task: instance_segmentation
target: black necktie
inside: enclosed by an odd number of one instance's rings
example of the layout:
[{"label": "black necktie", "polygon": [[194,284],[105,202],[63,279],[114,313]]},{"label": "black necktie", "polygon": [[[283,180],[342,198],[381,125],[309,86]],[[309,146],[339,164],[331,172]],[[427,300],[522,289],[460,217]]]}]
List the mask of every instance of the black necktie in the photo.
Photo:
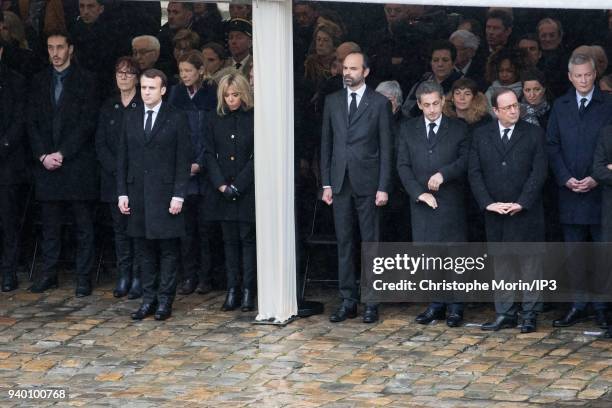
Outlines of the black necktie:
[{"label": "black necktie", "polygon": [[56,79],[55,83],[54,94],[55,103],[57,104],[58,103],[62,93],[63,89],[63,77],[58,75],[54,78]]},{"label": "black necktie", "polygon": [[507,128],[503,130],[503,134],[502,139],[503,145],[506,147],[509,143],[510,140],[509,135],[510,130],[511,129]]},{"label": "black necktie", "polygon": [[146,138],[149,139],[152,129],[152,118],[154,111],[152,110],[147,110],[147,117],[144,130]]},{"label": "black necktie", "polygon": [[579,115],[582,117],[585,111],[586,107],[586,102],[589,100],[586,98],[581,98],[580,103],[579,111]]},{"label": "black necktie", "polygon": [[436,135],[434,131],[436,124],[435,122],[431,122],[430,124],[429,122],[429,128],[427,136],[430,144],[433,143],[434,139]]},{"label": "black necktie", "polygon": [[356,98],[357,94],[354,92],[352,92],[351,95],[351,101],[349,111],[349,121],[351,121],[357,111],[357,102]]},{"label": "black necktie", "polygon": [[235,65],[235,69],[238,69],[236,70],[241,69],[239,68],[243,65],[239,62],[238,61]]}]

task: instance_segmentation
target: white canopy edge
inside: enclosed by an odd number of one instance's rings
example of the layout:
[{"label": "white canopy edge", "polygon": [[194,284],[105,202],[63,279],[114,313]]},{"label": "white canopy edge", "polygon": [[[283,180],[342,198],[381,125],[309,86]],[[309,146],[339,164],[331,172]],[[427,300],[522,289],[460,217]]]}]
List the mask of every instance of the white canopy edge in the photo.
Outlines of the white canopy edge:
[{"label": "white canopy edge", "polygon": [[[455,0],[436,0],[434,5],[432,0],[393,0],[391,1],[379,0],[358,1],[362,3],[379,4],[386,4],[390,3],[399,4],[449,6],[456,7],[460,6],[481,7],[501,7],[524,8],[540,8],[563,9],[599,9],[603,10],[612,8],[612,3],[608,0],[584,0],[580,1],[556,0],[463,0],[459,1]],[[344,0],[319,0],[323,2],[329,1],[353,3],[356,1]],[[259,0],[262,1],[286,1],[284,0]]]}]

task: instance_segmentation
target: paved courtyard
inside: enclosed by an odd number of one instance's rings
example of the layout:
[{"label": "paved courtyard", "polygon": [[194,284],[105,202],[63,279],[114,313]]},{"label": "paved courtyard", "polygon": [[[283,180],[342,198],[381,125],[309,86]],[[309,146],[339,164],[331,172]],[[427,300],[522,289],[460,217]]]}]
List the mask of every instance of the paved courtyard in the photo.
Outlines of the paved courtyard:
[{"label": "paved courtyard", "polygon": [[[584,323],[567,330],[552,330],[550,322],[558,312],[549,312],[542,315],[538,332],[521,336],[516,329],[487,334],[474,325],[450,330],[442,321],[425,327],[412,322],[424,305],[385,305],[381,311],[381,322],[367,326],[356,319],[337,324],[329,324],[327,313],[336,306],[335,290],[318,288],[309,298],[326,302],[326,314],[296,321],[284,327],[251,324],[256,313],[222,312],[223,292],[177,297],[173,317],[164,323],[150,319],[133,323],[128,315],[140,302],[114,299],[110,282],[97,287],[91,297],[74,299],[72,285],[64,278],[59,289],[41,295],[28,293],[22,288],[12,294],[0,294],[0,407],[12,407],[57,405],[62,406],[183,407],[286,407],[519,407],[566,406],[612,407],[612,341],[597,338],[593,323]],[[9,389],[47,389],[51,387],[68,389],[68,398],[63,400],[37,400],[9,399]],[[466,321],[481,322],[494,313],[491,308],[482,305],[466,310]]]}]

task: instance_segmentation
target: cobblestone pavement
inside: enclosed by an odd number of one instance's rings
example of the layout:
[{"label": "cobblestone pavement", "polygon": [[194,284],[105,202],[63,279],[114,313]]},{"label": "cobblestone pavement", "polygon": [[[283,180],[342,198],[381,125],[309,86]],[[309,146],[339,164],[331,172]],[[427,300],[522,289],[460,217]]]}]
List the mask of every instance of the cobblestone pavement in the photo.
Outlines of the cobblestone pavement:
[{"label": "cobblestone pavement", "polygon": [[[322,289],[310,298],[326,302],[326,314],[296,321],[284,327],[251,324],[256,313],[223,312],[219,310],[224,298],[223,292],[177,297],[173,317],[164,323],[150,319],[133,323],[128,317],[140,301],[114,300],[110,283],[97,288],[92,296],[80,299],[73,297],[73,287],[64,279],[61,288],[42,295],[28,293],[23,288],[11,294],[0,294],[0,407],[13,407],[52,405],[97,407],[108,406],[137,407],[181,406],[206,407],[275,407],[288,406],[311,407],[517,407],[566,406],[612,407],[612,342],[584,332],[594,329],[591,321],[565,330],[552,330],[550,322],[558,312],[544,313],[537,333],[521,335],[514,329],[491,333],[482,332],[478,327],[447,328],[442,321],[425,327],[412,322],[424,305],[383,305],[379,324],[367,325],[356,319],[337,324],[328,323],[328,312],[336,306],[335,291]],[[63,387],[69,389],[69,399],[56,402],[8,399],[9,388],[45,389],[50,387]],[[494,314],[486,305],[466,310],[466,320],[480,323]]]}]

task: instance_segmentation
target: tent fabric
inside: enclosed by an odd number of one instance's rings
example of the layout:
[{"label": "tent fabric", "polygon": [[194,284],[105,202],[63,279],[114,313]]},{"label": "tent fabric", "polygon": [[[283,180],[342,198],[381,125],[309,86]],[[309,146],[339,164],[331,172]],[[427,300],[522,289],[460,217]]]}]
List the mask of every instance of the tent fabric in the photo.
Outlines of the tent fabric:
[{"label": "tent fabric", "polygon": [[253,5],[253,37],[255,104],[255,178],[257,245],[258,314],[255,320],[262,321],[272,320],[276,323],[285,322],[297,314],[294,203],[294,159],[292,41],[292,7],[290,1],[261,1]]}]

